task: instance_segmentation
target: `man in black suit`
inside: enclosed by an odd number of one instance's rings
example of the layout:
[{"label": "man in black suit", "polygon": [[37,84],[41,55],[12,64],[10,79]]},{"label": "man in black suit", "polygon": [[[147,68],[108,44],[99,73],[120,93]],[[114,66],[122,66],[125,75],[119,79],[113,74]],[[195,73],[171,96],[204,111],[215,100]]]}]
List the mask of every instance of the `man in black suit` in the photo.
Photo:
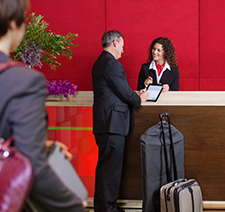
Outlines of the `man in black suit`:
[{"label": "man in black suit", "polygon": [[113,30],[104,33],[102,39],[103,50],[101,54],[94,64],[92,71],[94,97],[93,112],[93,132],[95,136],[96,143],[99,149],[99,156],[96,171],[96,175],[94,201],[94,206],[95,212],[116,212],[120,211],[115,204],[119,196],[119,190],[121,178],[125,141],[125,137],[130,132],[132,124],[132,109],[136,110],[140,107],[141,103],[146,101],[148,97],[148,92],[143,90],[137,93],[130,88],[125,72],[122,65],[118,60],[123,52],[124,38],[120,32]]}]

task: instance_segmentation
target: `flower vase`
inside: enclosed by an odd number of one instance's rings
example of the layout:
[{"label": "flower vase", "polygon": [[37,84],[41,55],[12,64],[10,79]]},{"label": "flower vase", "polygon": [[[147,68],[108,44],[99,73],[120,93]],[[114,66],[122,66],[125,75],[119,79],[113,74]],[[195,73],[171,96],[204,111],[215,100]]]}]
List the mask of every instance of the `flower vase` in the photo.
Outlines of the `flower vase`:
[{"label": "flower vase", "polygon": [[60,101],[60,95],[48,95],[46,98],[47,101]]},{"label": "flower vase", "polygon": [[65,98],[63,94],[59,95],[51,95],[53,94],[49,95],[46,97],[46,101],[68,101],[69,99],[69,95],[66,99],[66,96]]}]

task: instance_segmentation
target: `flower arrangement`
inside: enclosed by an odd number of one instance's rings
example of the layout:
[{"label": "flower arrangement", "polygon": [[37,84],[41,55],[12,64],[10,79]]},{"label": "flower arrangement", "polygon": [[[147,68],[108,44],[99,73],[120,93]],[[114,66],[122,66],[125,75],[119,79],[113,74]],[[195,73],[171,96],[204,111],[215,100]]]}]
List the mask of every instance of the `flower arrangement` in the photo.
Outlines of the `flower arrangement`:
[{"label": "flower arrangement", "polygon": [[41,59],[41,54],[43,51],[44,50],[40,49],[40,44],[36,45],[35,42],[33,42],[25,40],[24,43],[24,51],[23,55],[20,51],[18,54],[19,55],[18,59],[24,63],[29,67],[39,66],[39,68],[41,68],[43,64],[42,63],[40,59]]},{"label": "flower arrangement", "polygon": [[61,63],[57,59],[62,56],[65,56],[71,59],[74,48],[79,45],[72,42],[79,35],[77,34],[69,33],[65,35],[59,35],[46,28],[50,25],[45,21],[43,20],[43,16],[39,15],[35,15],[35,13],[32,13],[26,17],[26,31],[23,39],[16,51],[12,52],[12,56],[14,60],[18,60],[23,62],[27,64],[28,66],[32,67],[37,66],[41,67],[42,63],[46,63],[51,69],[55,71],[58,66],[61,66]]},{"label": "flower arrangement", "polygon": [[59,95],[63,94],[65,98],[67,98],[69,94],[70,95],[74,95],[74,93],[75,93],[77,89],[77,85],[73,84],[67,80],[61,81],[63,80],[58,81],[58,82],[55,80],[51,81],[53,82],[47,81],[47,86],[48,90],[47,91],[47,95],[51,95],[51,94],[55,95]]}]

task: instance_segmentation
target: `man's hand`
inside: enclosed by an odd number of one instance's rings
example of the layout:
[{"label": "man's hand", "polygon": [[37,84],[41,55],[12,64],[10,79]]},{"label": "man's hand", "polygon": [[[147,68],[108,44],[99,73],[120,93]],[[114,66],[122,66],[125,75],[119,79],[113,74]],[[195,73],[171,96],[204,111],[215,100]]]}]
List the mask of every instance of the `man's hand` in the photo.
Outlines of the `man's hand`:
[{"label": "man's hand", "polygon": [[145,89],[141,90],[138,92],[138,96],[139,95],[141,99],[141,103],[146,102],[148,98],[149,94],[149,92]]}]

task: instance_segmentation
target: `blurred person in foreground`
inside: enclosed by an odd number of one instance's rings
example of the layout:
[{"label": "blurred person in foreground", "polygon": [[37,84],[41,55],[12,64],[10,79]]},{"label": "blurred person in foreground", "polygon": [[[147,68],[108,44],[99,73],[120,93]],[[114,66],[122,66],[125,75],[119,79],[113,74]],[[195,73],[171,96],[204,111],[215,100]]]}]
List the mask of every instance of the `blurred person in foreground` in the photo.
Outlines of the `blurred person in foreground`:
[{"label": "blurred person in foreground", "polygon": [[[34,180],[30,196],[31,199],[43,208],[43,211],[60,212],[79,212],[84,211],[85,201],[83,202],[66,188],[50,168],[47,163],[47,154],[46,145],[49,145],[46,141],[47,118],[45,106],[46,92],[46,80],[42,74],[32,69],[28,69],[22,66],[13,66],[4,71],[0,75],[0,138],[7,139],[13,135],[14,140],[13,145],[31,161],[33,168],[34,176]],[[13,60],[9,56],[11,51],[14,51],[20,43],[25,33],[25,14],[29,6],[29,0],[0,0],[0,63]],[[62,146],[66,152],[65,147]]]},{"label": "blurred person in foreground", "polygon": [[172,43],[168,38],[164,37],[161,37],[154,39],[151,44],[149,50],[148,62],[142,65],[141,69],[139,73],[138,81],[137,90],[140,90],[144,88],[149,86],[151,84],[155,85],[159,84],[163,86],[163,91],[178,91],[179,89],[179,73],[177,65],[177,58],[176,53],[174,47]]},{"label": "blurred person in foreground", "polygon": [[103,50],[101,54],[93,65],[92,74],[94,96],[93,113],[93,131],[99,151],[98,161],[96,169],[95,189],[94,200],[94,208],[95,212],[113,212],[124,211],[116,207],[116,202],[119,196],[119,190],[120,186],[123,162],[125,142],[125,136],[127,136],[131,130],[132,122],[132,113],[134,108],[136,110],[140,107],[141,103],[146,101],[149,95],[147,91],[143,90],[137,93],[130,88],[125,71],[122,65],[118,60],[123,52],[124,38],[120,32],[113,30],[104,33],[102,39],[102,44]]}]

